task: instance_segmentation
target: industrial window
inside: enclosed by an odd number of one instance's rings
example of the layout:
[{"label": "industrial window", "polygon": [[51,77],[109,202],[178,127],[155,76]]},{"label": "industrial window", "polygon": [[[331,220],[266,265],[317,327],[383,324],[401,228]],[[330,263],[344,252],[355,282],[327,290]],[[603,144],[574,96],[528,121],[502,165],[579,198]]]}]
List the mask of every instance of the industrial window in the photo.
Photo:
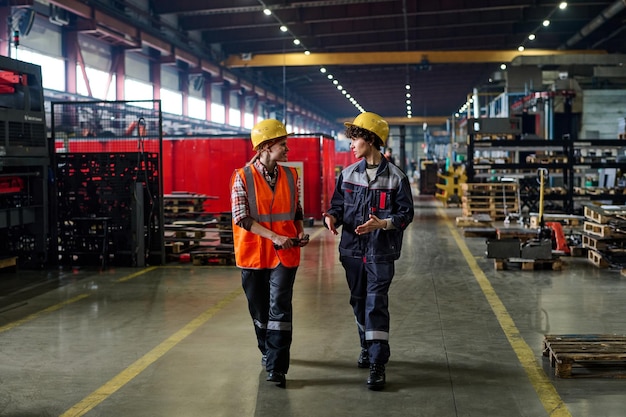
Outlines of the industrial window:
[{"label": "industrial window", "polygon": [[[91,91],[92,97],[97,99],[114,101],[116,98],[116,93],[115,88],[116,78],[115,74],[112,75],[109,83],[109,74],[104,71],[98,70],[94,68],[86,67],[85,70]],[[79,65],[77,65],[77,93],[84,96],[89,96],[86,83],[83,76],[82,71]]]},{"label": "industrial window", "polygon": [[163,112],[177,115],[182,115],[182,94],[179,92],[170,90],[165,88],[160,88],[161,107]]},{"label": "industrial window", "polygon": [[65,65],[63,60],[35,52],[34,51],[23,48],[19,50],[19,56],[16,58],[22,61],[38,65],[42,68],[42,83],[44,88],[59,91],[66,91],[65,80]]},{"label": "industrial window", "polygon": [[152,108],[153,106],[153,86],[149,84],[139,81],[132,79],[127,78],[124,80],[125,98],[127,100],[148,100],[140,103],[136,103],[137,106],[145,108]]},{"label": "industrial window", "polygon": [[211,103],[211,121],[217,123],[224,124],[225,122],[225,109],[223,105],[216,103]]},{"label": "industrial window", "polygon": [[239,109],[233,108],[231,107],[229,110],[229,125],[239,127],[241,124],[241,113]]},{"label": "industrial window", "polygon": [[205,100],[190,96],[188,98],[188,116],[195,119],[206,120],[206,104]]},{"label": "industrial window", "polygon": [[244,125],[243,127],[247,129],[252,129],[254,125],[254,118],[253,114],[249,113],[246,112],[244,115]]}]

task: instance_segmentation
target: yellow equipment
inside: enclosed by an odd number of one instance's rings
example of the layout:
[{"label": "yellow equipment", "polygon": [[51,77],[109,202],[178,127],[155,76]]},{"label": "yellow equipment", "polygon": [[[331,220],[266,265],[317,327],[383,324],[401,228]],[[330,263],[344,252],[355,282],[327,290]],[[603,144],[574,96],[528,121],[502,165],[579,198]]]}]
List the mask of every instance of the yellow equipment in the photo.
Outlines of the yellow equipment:
[{"label": "yellow equipment", "polygon": [[355,126],[369,131],[377,135],[382,140],[382,146],[385,146],[388,138],[389,130],[389,124],[379,115],[372,112],[363,112],[356,117],[353,122],[344,122],[345,127]]},{"label": "yellow equipment", "polygon": [[273,119],[266,119],[256,124],[251,131],[251,140],[254,150],[257,150],[259,145],[269,140],[288,136],[286,128],[280,121]]},{"label": "yellow equipment", "polygon": [[439,173],[437,175],[441,181],[436,184],[437,190],[435,197],[443,203],[446,208],[450,204],[460,205],[462,192],[461,189],[462,184],[467,183],[467,179],[468,179],[463,166],[460,166],[454,169],[450,169],[446,175]]}]

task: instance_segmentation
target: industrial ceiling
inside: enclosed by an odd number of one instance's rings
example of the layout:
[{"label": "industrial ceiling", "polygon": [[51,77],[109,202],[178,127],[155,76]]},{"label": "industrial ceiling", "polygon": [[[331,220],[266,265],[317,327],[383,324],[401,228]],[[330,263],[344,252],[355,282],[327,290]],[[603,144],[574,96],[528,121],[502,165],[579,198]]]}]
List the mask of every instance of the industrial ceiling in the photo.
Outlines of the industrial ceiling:
[{"label": "industrial ceiling", "polygon": [[[103,1],[53,0],[54,4],[67,8],[81,4],[104,5],[124,17],[133,16],[128,10],[147,10],[152,35],[159,24],[175,28],[175,35],[161,28],[163,39],[187,39],[194,51],[200,50],[209,59],[224,66],[230,72],[331,120],[351,119],[362,109],[376,112],[401,124],[446,118],[456,113],[475,88],[482,92],[501,92],[505,86],[497,74],[501,64],[515,65],[516,56],[547,55],[546,61],[537,58],[532,65],[558,70],[561,65],[548,60],[558,54],[584,54],[596,52],[590,64],[603,65],[602,54],[626,54],[626,0],[587,0],[569,1],[564,9],[560,1],[522,0],[292,0],[164,0],[128,1]],[[602,84],[606,87],[624,81],[619,79]],[[611,61],[621,71],[626,71],[619,62]],[[408,113],[409,107],[412,119],[404,119]]]}]

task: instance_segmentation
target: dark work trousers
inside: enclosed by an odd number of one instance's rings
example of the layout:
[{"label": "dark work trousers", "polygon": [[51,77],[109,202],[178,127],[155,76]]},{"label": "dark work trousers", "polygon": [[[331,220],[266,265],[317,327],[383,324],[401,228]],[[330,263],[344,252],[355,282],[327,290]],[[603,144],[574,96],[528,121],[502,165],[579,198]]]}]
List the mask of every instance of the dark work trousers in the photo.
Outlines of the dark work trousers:
[{"label": "dark work trousers", "polygon": [[292,340],[292,305],[293,287],[297,268],[287,268],[280,265],[273,269],[264,269],[260,270],[242,269],[242,285],[248,301],[249,311],[254,324],[259,349],[263,355],[267,355],[266,368],[268,372],[273,371],[287,373],[290,360],[290,348]]},{"label": "dark work trousers", "polygon": [[388,292],[395,271],[393,262],[377,263],[366,263],[360,258],[342,257],[341,261],[346,273],[347,282],[350,290],[350,303],[353,309],[356,320],[362,348],[367,348],[369,355],[370,363],[386,364],[390,358],[389,335],[390,318],[388,307]]}]

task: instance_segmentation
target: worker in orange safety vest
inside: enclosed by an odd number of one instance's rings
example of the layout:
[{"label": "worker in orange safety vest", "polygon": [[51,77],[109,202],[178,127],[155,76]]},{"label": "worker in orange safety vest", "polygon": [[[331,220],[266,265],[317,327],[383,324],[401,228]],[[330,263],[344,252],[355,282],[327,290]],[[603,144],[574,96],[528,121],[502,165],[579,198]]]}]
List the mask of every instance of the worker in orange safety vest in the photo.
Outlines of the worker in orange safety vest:
[{"label": "worker in orange safety vest", "polygon": [[303,211],[301,206],[297,172],[294,168],[282,166],[277,163],[287,161],[287,132],[283,124],[277,120],[267,119],[256,124],[251,132],[251,139],[256,155],[246,166],[235,170],[231,179],[231,202],[235,258],[237,266],[242,269],[242,285],[248,301],[249,310],[254,326],[259,349],[262,355],[262,364],[268,372],[266,380],[285,388],[290,358],[290,348],[292,340],[292,301],[294,280],[300,261],[300,248],[308,243],[303,226]]}]

